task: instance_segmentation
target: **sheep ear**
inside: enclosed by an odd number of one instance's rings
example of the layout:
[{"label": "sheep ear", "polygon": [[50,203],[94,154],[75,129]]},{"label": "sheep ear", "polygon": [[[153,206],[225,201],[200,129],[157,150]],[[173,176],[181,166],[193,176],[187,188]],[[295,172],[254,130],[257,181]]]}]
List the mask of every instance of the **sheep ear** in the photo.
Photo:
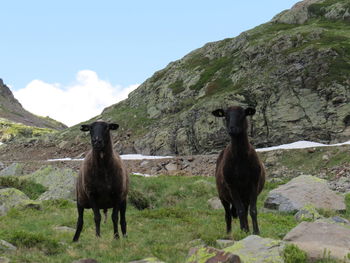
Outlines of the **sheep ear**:
[{"label": "sheep ear", "polygon": [[225,115],[225,113],[223,109],[218,109],[216,110],[215,110],[211,113],[216,117],[224,117]]},{"label": "sheep ear", "polygon": [[110,123],[109,125],[109,129],[112,130],[117,130],[119,127],[119,125],[115,123]]},{"label": "sheep ear", "polygon": [[253,115],[257,112],[256,111],[255,108],[253,108],[249,107],[245,109],[245,112],[246,116]]},{"label": "sheep ear", "polygon": [[84,131],[89,131],[90,129],[90,125],[81,125],[80,130],[86,132]]}]

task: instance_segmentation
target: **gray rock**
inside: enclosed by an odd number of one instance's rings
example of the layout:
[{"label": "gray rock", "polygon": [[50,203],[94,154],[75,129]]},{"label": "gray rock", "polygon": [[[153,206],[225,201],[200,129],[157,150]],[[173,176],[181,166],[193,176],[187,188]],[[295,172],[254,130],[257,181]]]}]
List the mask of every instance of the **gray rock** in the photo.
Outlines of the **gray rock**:
[{"label": "gray rock", "polygon": [[166,165],[165,166],[166,170],[169,171],[174,171],[178,170],[178,165],[174,163],[170,163]]},{"label": "gray rock", "polygon": [[202,247],[198,248],[191,248],[189,252],[189,255],[186,261],[186,263],[197,263],[206,262],[217,263],[221,262],[228,263],[240,263],[242,262],[239,256],[236,255],[231,253],[220,250],[210,247]]},{"label": "gray rock", "polygon": [[29,175],[23,176],[26,178],[34,181],[48,188],[48,190],[41,195],[37,200],[43,200],[62,199],[75,200],[75,185],[76,173],[71,169],[67,168],[63,169],[57,168],[50,166],[46,166],[33,173]]},{"label": "gray rock", "polygon": [[22,192],[17,189],[13,188],[7,188],[3,189],[0,189],[0,208],[1,206],[0,212],[1,212],[0,216],[6,215],[6,214],[9,209],[31,201],[28,196],[27,196]]},{"label": "gray rock", "polygon": [[12,164],[0,171],[0,176],[22,176],[23,174],[23,169],[24,165],[20,163],[12,163]]},{"label": "gray rock", "polygon": [[216,246],[220,249],[226,248],[233,245],[234,243],[234,241],[233,240],[223,239],[218,239],[220,240],[216,240]]},{"label": "gray rock", "polygon": [[284,212],[296,212],[305,206],[310,204],[318,209],[320,208],[329,210],[340,211],[345,211],[346,208],[343,196],[339,195],[328,188],[326,181],[313,176],[303,175],[291,180],[290,182],[275,189],[270,192],[266,200],[264,205],[266,208],[273,209]]},{"label": "gray rock", "polygon": [[279,240],[275,240],[268,238],[264,238],[255,235],[251,235],[237,242],[232,246],[223,249],[223,251],[232,253],[239,256],[244,263],[261,263],[265,262],[276,263],[284,263],[282,255],[285,246],[285,242]]},{"label": "gray rock", "polygon": [[209,207],[215,210],[224,209],[224,208],[219,198],[218,197],[214,197],[210,199],[209,198],[208,203],[207,201]]},{"label": "gray rock", "polygon": [[312,205],[306,205],[300,209],[294,216],[297,221],[314,221],[318,219],[322,218],[322,217]]},{"label": "gray rock", "polygon": [[16,250],[17,248],[17,247],[8,242],[4,240],[0,240],[0,251],[3,250]]},{"label": "gray rock", "polygon": [[347,257],[350,252],[350,228],[337,224],[333,223],[319,222],[303,222],[293,229],[285,236],[283,240],[287,242],[290,242],[296,245],[307,253],[308,257],[312,260],[322,259],[324,255],[324,251],[330,252],[330,257],[335,259],[342,260]]},{"label": "gray rock", "polygon": [[165,262],[161,261],[158,259],[154,257],[148,257],[150,258],[146,258],[141,260],[133,261],[128,262],[130,263],[163,263]]},{"label": "gray rock", "polygon": [[70,227],[64,226],[57,226],[53,228],[54,230],[62,232],[74,232],[77,230],[75,229]]},{"label": "gray rock", "polygon": [[10,260],[8,258],[4,257],[0,257],[0,263],[10,263]]}]

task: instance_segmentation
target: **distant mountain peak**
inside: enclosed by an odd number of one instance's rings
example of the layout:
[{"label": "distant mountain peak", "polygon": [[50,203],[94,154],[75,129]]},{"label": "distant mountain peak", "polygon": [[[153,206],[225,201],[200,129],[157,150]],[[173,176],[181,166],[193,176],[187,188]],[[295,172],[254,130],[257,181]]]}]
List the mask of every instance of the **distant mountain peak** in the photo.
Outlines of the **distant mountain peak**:
[{"label": "distant mountain peak", "polygon": [[25,110],[19,102],[14,96],[9,87],[5,85],[2,79],[0,77],[0,118],[9,120],[9,121],[23,124],[29,126],[59,130],[67,128],[67,126],[52,119],[43,117],[37,116]]}]

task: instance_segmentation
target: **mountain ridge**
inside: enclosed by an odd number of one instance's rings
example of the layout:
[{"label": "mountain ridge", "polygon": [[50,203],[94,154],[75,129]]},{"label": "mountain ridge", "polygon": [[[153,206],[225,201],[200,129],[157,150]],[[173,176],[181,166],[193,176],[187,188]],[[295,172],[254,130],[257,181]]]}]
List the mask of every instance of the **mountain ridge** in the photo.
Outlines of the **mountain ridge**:
[{"label": "mountain ridge", "polygon": [[[306,0],[295,5],[291,9],[278,14],[270,21],[245,32],[236,37],[209,43],[170,63],[163,69],[156,72],[135,90],[129,94],[128,99],[106,108],[100,115],[85,122],[101,119],[121,124],[119,130],[113,137],[116,149],[121,153],[138,153],[160,155],[185,155],[218,153],[229,141],[223,122],[211,115],[211,111],[232,105],[254,106],[258,112],[251,118],[249,134],[254,147],[263,147],[288,143],[301,140],[307,140],[328,143],[342,142],[350,139],[350,27],[349,2],[344,0]],[[75,154],[86,149],[87,137],[83,136],[76,125],[57,135],[56,144],[60,143],[63,149],[76,149]]]}]

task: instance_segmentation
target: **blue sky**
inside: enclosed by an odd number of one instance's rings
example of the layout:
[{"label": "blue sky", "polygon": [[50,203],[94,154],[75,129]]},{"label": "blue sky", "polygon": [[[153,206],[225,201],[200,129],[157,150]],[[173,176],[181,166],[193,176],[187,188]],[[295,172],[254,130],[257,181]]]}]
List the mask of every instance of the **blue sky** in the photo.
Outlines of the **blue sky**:
[{"label": "blue sky", "polygon": [[[256,0],[248,1],[223,0],[213,1],[205,0],[169,1],[151,0],[145,1],[137,0],[121,1],[59,0],[40,0],[24,1],[13,0],[1,2],[0,76],[10,87],[24,107],[37,114],[53,117],[70,125],[86,120],[87,116],[78,111],[77,107],[95,107],[96,111],[89,113],[94,114],[110,104],[124,98],[128,92],[151,76],[154,72],[163,68],[170,62],[181,58],[191,51],[202,46],[206,43],[236,36],[240,33],[268,21],[276,14],[292,7],[298,0]],[[92,80],[90,96],[96,96],[92,89],[102,83],[110,95],[110,100],[78,105],[69,107],[70,116],[77,110],[75,120],[66,120],[61,116],[54,116],[60,106],[49,110],[51,103],[43,103],[30,97],[39,96],[40,100],[62,99],[79,94],[77,90],[84,91],[87,80]],[[55,98],[50,98],[50,93],[57,92]],[[60,90],[66,94],[59,98]],[[73,89],[76,93],[69,93]]]}]

